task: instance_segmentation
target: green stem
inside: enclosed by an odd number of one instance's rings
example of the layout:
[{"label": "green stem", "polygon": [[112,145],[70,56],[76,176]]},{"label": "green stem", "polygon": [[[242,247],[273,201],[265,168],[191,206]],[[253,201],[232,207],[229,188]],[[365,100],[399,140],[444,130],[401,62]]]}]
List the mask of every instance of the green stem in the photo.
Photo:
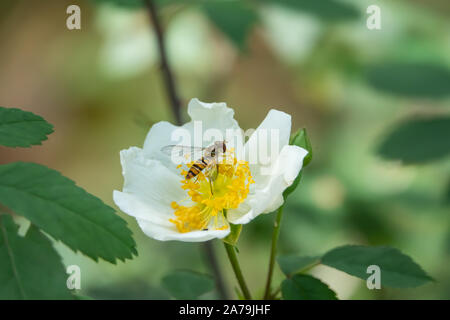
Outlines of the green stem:
[{"label": "green stem", "polygon": [[264,300],[266,300],[270,298],[271,294],[271,285],[274,268],[276,255],[277,251],[277,245],[280,232],[281,221],[283,212],[283,206],[281,206],[278,210],[274,226],[272,237],[271,251],[269,263],[269,269],[267,279],[264,296]]},{"label": "green stem", "polygon": [[298,271],[296,272],[299,273],[304,273],[321,264],[321,261],[319,260],[315,262],[314,262],[309,265],[306,266]]},{"label": "green stem", "polygon": [[245,299],[247,300],[251,300],[252,298],[249,290],[243,276],[237,257],[236,252],[233,246],[224,242],[224,245],[229,259],[236,277],[241,289]]}]

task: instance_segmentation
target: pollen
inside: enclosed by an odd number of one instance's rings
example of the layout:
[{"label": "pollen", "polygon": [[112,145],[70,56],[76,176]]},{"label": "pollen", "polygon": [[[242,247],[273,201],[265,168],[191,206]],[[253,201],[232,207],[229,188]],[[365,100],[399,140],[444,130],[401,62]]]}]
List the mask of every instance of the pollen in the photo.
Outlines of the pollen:
[{"label": "pollen", "polygon": [[[244,201],[249,193],[250,185],[254,182],[251,175],[248,162],[244,161],[239,161],[235,158],[233,150],[231,148],[222,158],[212,171],[206,174],[202,172],[194,178],[181,180],[181,188],[187,191],[187,199],[181,202],[188,202],[190,205],[183,205],[172,201],[171,206],[174,210],[174,218],[168,220],[176,226],[178,231],[182,233],[199,230],[224,230],[228,228],[228,223],[224,214],[226,210],[238,208],[240,204]],[[186,174],[186,170],[181,170],[180,174],[184,177]]]}]

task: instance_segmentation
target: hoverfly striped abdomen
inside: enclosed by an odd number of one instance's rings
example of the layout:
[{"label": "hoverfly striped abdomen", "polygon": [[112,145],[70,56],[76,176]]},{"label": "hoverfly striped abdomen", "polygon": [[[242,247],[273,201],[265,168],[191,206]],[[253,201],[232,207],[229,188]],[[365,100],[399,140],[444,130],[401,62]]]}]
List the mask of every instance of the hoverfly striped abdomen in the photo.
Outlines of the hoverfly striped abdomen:
[{"label": "hoverfly striped abdomen", "polygon": [[202,157],[202,158],[196,161],[190,168],[185,178],[189,180],[190,179],[196,177],[204,168],[208,166],[208,160],[204,157]]}]

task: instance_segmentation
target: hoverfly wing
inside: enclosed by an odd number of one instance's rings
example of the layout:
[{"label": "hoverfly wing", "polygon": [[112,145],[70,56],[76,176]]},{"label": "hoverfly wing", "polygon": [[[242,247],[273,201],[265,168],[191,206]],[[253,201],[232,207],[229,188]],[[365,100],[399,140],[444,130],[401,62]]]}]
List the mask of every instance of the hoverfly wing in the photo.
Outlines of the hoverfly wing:
[{"label": "hoverfly wing", "polygon": [[167,155],[171,156],[174,153],[179,153],[181,152],[177,149],[182,146],[174,145],[168,145],[161,148],[161,152],[162,152]]},{"label": "hoverfly wing", "polygon": [[199,147],[188,146],[180,145],[167,145],[160,150],[165,154],[169,156],[183,157],[186,159],[194,160],[201,157],[203,153],[204,149],[205,148]]},{"label": "hoverfly wing", "polygon": [[212,158],[209,163],[202,171],[202,172],[206,177],[210,177],[216,168],[216,163]]}]

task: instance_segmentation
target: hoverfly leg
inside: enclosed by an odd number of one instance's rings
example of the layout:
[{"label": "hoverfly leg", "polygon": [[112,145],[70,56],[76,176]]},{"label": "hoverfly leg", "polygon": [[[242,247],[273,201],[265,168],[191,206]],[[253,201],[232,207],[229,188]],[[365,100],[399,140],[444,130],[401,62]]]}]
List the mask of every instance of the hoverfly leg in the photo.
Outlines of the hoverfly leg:
[{"label": "hoverfly leg", "polygon": [[209,180],[210,189],[211,193],[212,196],[213,194],[213,190],[212,181],[212,177],[211,177],[207,180]]}]

